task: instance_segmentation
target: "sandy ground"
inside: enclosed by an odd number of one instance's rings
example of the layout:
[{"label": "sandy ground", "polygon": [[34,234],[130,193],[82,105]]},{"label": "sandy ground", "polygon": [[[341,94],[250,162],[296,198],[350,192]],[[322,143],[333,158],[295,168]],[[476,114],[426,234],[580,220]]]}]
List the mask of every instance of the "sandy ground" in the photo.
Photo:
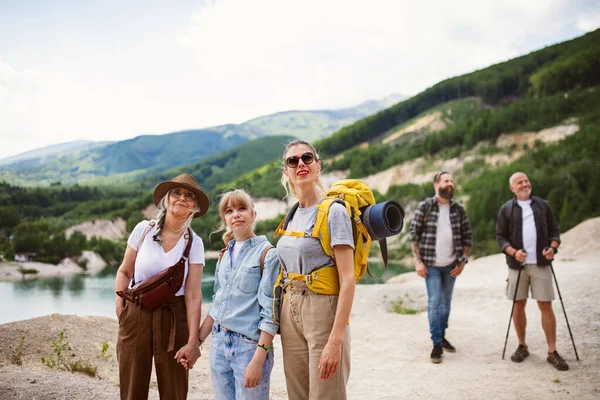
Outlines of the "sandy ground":
[{"label": "sandy ground", "polygon": [[[506,361],[501,358],[511,304],[504,296],[506,269],[503,254],[494,255],[471,262],[456,283],[449,329],[446,336],[457,348],[456,354],[446,354],[442,364],[432,364],[429,359],[431,349],[426,311],[412,316],[389,312],[391,302],[403,297],[405,305],[419,309],[427,308],[424,281],[413,273],[401,275],[382,285],[360,285],[357,289],[351,320],[352,340],[352,371],[348,387],[350,399],[442,398],[447,399],[600,399],[600,298],[599,245],[592,241],[600,231],[600,218],[585,222],[563,236],[563,245],[555,263],[555,270],[581,361],[576,361],[558,296],[554,303],[558,329],[558,349],[572,367],[568,372],[559,372],[546,362],[546,347],[537,307],[534,301],[530,301],[527,308],[529,318],[528,339],[531,356],[521,364],[512,363],[509,358],[517,343],[513,328],[509,337]],[[117,319],[53,315],[29,320],[0,325],[0,399],[118,399],[118,378],[114,350],[117,328]],[[61,329],[67,333],[71,348],[68,358],[88,358],[98,369],[98,378],[52,370],[41,365],[39,358],[51,354],[51,343]],[[191,374],[190,399],[212,399],[208,357],[209,343],[204,346],[203,355]],[[279,337],[276,341],[276,362],[272,377],[271,399],[286,399]],[[12,365],[7,358],[14,354],[20,336],[25,336],[22,366]],[[109,343],[112,357],[106,360],[101,357],[100,348],[105,340]],[[158,399],[158,392],[153,382],[150,399]]]}]

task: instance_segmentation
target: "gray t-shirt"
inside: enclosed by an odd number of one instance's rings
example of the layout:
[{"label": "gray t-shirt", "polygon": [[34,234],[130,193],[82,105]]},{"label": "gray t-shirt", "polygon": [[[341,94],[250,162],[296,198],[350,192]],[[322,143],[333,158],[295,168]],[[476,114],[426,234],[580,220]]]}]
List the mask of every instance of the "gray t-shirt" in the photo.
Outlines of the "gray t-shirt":
[{"label": "gray t-shirt", "polygon": [[453,234],[450,217],[450,204],[438,204],[439,210],[436,231],[436,249],[435,266],[441,267],[449,265],[456,260],[454,245]]},{"label": "gray t-shirt", "polygon": [[[318,238],[308,237],[298,237],[283,235],[277,245],[277,254],[282,265],[287,272],[308,274],[319,268],[335,264],[333,259],[325,254]],[[351,222],[345,207],[338,203],[333,203],[330,208],[328,218],[331,246],[343,244],[354,247]],[[286,229],[288,231],[312,233],[316,219],[317,206],[306,208],[298,208],[289,223]]]}]

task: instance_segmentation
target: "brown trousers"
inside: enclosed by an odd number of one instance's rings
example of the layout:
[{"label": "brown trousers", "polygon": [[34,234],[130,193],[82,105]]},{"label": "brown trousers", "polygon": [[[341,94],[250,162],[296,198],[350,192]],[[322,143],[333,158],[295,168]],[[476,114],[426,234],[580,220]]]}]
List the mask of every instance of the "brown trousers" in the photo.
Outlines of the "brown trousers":
[{"label": "brown trousers", "polygon": [[334,321],[338,299],[338,295],[321,295],[310,291],[304,282],[293,281],[285,288],[280,315],[280,328],[284,366],[288,396],[290,400],[324,399],[347,399],[346,388],[350,372],[350,329],[347,325],[342,348],[342,355],[340,364],[336,373],[327,380],[321,380],[318,367],[322,351],[327,343]]},{"label": "brown trousers", "polygon": [[125,308],[119,317],[119,327],[117,345],[117,356],[119,364],[120,394],[122,399],[133,400],[148,399],[153,357],[156,370],[160,399],[178,400],[187,398],[188,386],[188,371],[175,361],[174,356],[177,351],[187,343],[189,335],[187,321],[186,309],[183,296],[179,296],[173,300],[152,311],[146,309],[127,302]]}]

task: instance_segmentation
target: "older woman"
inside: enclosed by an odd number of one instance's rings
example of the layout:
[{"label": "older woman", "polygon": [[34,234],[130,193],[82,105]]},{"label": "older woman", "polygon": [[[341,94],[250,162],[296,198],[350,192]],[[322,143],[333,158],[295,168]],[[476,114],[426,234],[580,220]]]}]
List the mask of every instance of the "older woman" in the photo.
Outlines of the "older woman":
[{"label": "older woman", "polygon": [[319,294],[309,289],[305,280],[285,280],[281,311],[280,329],[285,373],[289,399],[345,399],[347,383],[350,371],[350,333],[348,323],[355,290],[353,251],[354,245],[351,221],[344,206],[337,203],[332,204],[327,217],[334,259],[326,255],[318,238],[311,237],[310,233],[314,227],[317,214],[317,206],[324,197],[325,191],[319,180],[321,163],[314,147],[308,142],[297,140],[290,143],[284,152],[282,182],[285,189],[290,191],[298,200],[298,208],[287,219],[287,231],[309,233],[302,235],[283,235],[277,245],[277,252],[285,273],[308,274],[320,268],[335,265],[339,278],[339,294]]},{"label": "older woman", "polygon": [[188,370],[181,365],[183,359],[190,369],[200,356],[198,333],[202,304],[201,279],[204,262],[204,249],[202,240],[192,231],[192,238],[188,237],[187,232],[193,218],[200,217],[208,211],[209,199],[190,174],[182,174],[170,181],[160,183],[154,190],[153,198],[158,210],[156,220],[140,222],[133,230],[128,240],[124,258],[116,277],[115,290],[120,291],[151,277],[176,263],[182,256],[189,240],[193,240],[185,266],[183,284],[173,300],[167,301],[153,311],[116,297],[116,313],[119,323],[117,350],[119,365],[121,399],[147,399],[153,360],[155,365],[160,399],[186,399],[188,389]]}]

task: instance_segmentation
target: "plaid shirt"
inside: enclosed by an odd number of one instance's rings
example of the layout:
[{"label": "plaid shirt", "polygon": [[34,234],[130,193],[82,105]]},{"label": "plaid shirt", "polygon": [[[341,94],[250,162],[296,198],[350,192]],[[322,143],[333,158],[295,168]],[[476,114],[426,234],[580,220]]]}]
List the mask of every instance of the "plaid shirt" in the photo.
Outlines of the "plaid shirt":
[{"label": "plaid shirt", "polygon": [[[438,203],[435,197],[419,202],[410,230],[412,241],[419,243],[421,258],[426,266],[431,266],[435,265],[436,253],[435,254],[436,242],[436,234],[439,211]],[[470,226],[468,222],[464,208],[459,204],[451,200],[450,203],[450,219],[453,236],[455,254],[457,259],[463,257],[464,247],[472,247],[472,236]],[[428,215],[425,215],[429,207],[430,209]]]}]

